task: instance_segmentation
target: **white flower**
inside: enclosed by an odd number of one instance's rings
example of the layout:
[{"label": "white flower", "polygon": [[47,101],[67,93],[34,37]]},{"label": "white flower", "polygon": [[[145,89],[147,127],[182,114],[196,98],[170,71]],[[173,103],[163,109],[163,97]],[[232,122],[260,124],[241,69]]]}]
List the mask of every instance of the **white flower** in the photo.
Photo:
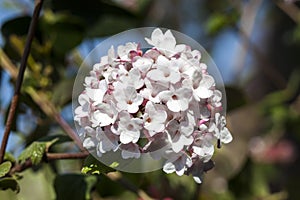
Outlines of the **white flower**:
[{"label": "white flower", "polygon": [[109,68],[103,72],[102,75],[105,79],[108,84],[118,80],[119,76],[119,69],[115,68]]},{"label": "white flower", "polygon": [[127,75],[123,76],[120,77],[121,82],[125,85],[134,87],[135,89],[139,89],[144,85],[144,81],[141,77],[141,75],[138,69],[134,68],[132,68]]},{"label": "white flower", "polygon": [[96,137],[96,131],[92,128],[88,126],[85,127],[84,136],[83,147],[89,150],[95,148],[97,146],[98,140]]},{"label": "white flower", "polygon": [[103,99],[104,96],[108,88],[108,85],[107,85],[105,80],[101,80],[98,84],[98,87],[96,88],[88,88],[87,86],[86,91],[86,93],[91,100],[94,101],[94,105],[101,103],[102,103]]},{"label": "white flower", "polygon": [[92,124],[92,127],[96,127],[98,126],[103,127],[114,123],[116,119],[117,115],[117,111],[113,105],[111,104],[103,103],[99,103],[101,104],[96,105],[94,109],[96,110],[93,112],[91,112],[90,120]]},{"label": "white flower", "polygon": [[129,142],[135,143],[139,140],[140,136],[140,132],[142,128],[142,124],[143,122],[141,119],[137,118],[133,118],[126,112],[122,111],[119,115],[120,122],[119,120],[117,132],[120,136],[120,141],[121,143],[126,144],[131,143]]},{"label": "white flower", "polygon": [[210,98],[210,100],[209,100],[212,106],[216,108],[221,107],[222,105],[221,101],[222,97],[222,93],[218,90],[214,90],[213,93],[213,94]]},{"label": "white flower", "polygon": [[169,82],[173,84],[177,83],[180,79],[181,77],[179,71],[178,73],[178,69],[171,65],[172,63],[170,60],[163,56],[159,56],[157,60],[157,68],[152,70],[147,73],[147,77],[152,80],[155,81],[166,83],[170,83]]},{"label": "white flower", "polygon": [[163,167],[163,171],[168,174],[171,173],[176,172],[177,175],[181,176],[184,174],[188,167],[189,167],[192,165],[192,161],[190,157],[186,154],[184,153],[176,154],[172,153],[171,158],[167,160]]},{"label": "white flower", "polygon": [[203,173],[213,168],[214,166],[214,165],[213,161],[203,162],[204,161],[199,158],[195,158],[197,159],[193,159],[193,161],[192,166],[189,167],[186,172],[187,175],[192,174],[194,181],[199,184],[202,182],[201,179],[203,175]]},{"label": "white flower", "polygon": [[88,88],[98,88],[99,81],[98,80],[96,77],[96,75],[91,72],[91,74],[90,72],[91,76],[85,77],[85,81],[84,85]]},{"label": "white flower", "polygon": [[81,127],[90,126],[91,124],[90,119],[89,121],[90,103],[89,97],[88,97],[84,91],[83,93],[79,95],[78,100],[78,101],[80,105],[74,110],[74,115],[75,113],[74,119]]},{"label": "white flower", "polygon": [[196,99],[205,99],[211,97],[213,94],[213,87],[215,84],[215,82],[212,76],[204,74],[199,84],[198,89],[197,87],[194,91]]},{"label": "white flower", "polygon": [[129,42],[127,43],[125,44],[127,45],[122,45],[118,46],[117,51],[117,53],[119,57],[122,61],[130,60],[129,55],[130,52],[133,51],[137,51],[138,49],[138,45],[135,43]]},{"label": "white flower", "polygon": [[116,58],[115,53],[113,46],[110,46],[112,47],[108,50],[108,54],[105,56],[101,57],[100,62],[101,63],[98,63],[94,64],[93,68],[93,72],[96,72],[97,75],[101,75],[103,71],[108,65],[112,65],[115,59]]},{"label": "white flower", "polygon": [[142,74],[144,77],[145,75],[150,69],[152,67],[153,61],[152,59],[143,57],[138,58],[136,61],[135,60],[132,64],[133,68],[135,68],[139,70]]},{"label": "white flower", "polygon": [[212,158],[216,141],[219,140],[223,143],[228,143],[233,139],[226,126],[225,117],[220,114],[222,110],[222,93],[216,89],[215,79],[208,73],[209,66],[201,62],[201,52],[193,49],[187,44],[177,45],[175,37],[169,30],[164,33],[159,29],[152,31],[151,39],[144,38],[152,47],[143,52],[139,44],[130,42],[116,47],[116,54],[113,46],[108,50],[107,55],[101,57],[100,62],[95,64],[83,84],[84,90],[78,97],[79,106],[75,110],[74,120],[80,125],[79,135],[83,142],[83,146],[92,152],[96,152],[98,157],[108,153],[118,151],[124,159],[137,159],[148,153],[153,160],[165,159],[163,170],[167,173],[176,172],[179,176],[192,174],[195,182],[200,183],[203,173],[213,167]]},{"label": "white flower", "polygon": [[145,113],[143,117],[144,121],[144,125],[145,129],[147,129],[151,137],[156,134],[156,133],[161,132],[165,129],[165,122],[167,118],[167,114],[165,110],[159,109],[159,107],[152,103],[153,102],[148,101],[145,108]]},{"label": "white flower", "polygon": [[165,101],[168,108],[168,109],[174,112],[184,111],[188,109],[189,102],[192,95],[192,90],[188,88],[180,88],[176,90],[172,88],[168,91],[164,91],[160,93],[159,92],[159,97],[164,103]]},{"label": "white flower", "polygon": [[232,141],[232,136],[228,129],[224,126],[226,126],[226,121],[225,117],[220,115],[220,113],[216,113],[215,116],[215,125],[214,129],[215,137],[217,137],[221,142],[226,144]]},{"label": "white flower", "polygon": [[171,120],[173,121],[169,122],[166,132],[168,133],[168,139],[172,147],[172,150],[176,153],[177,153],[184,149],[184,147],[189,145],[192,144],[193,140],[193,138],[190,133],[186,133],[181,129],[183,129],[182,126],[185,126],[179,123],[175,120]]},{"label": "white flower", "polygon": [[144,152],[146,153],[150,153],[150,155],[153,159],[158,160],[159,160],[163,157],[168,157],[165,155],[168,149],[169,150],[171,148],[171,144],[169,142],[167,138],[167,134],[165,133],[158,133],[153,136],[154,137],[149,138],[149,142],[143,147]]},{"label": "white flower", "polygon": [[133,143],[128,143],[130,144],[122,144],[120,147],[121,151],[122,150],[121,154],[122,158],[126,159],[131,158],[136,158],[136,159],[140,157],[141,153],[140,154],[139,146],[137,144]]},{"label": "white flower", "polygon": [[120,87],[115,88],[115,90],[113,93],[113,95],[117,102],[116,106],[120,111],[125,110],[129,112],[130,113],[135,113],[139,110],[139,106],[141,105],[143,101],[143,97],[139,94],[137,92],[135,88],[131,86],[128,86],[124,88],[120,86]]},{"label": "white flower", "polygon": [[149,44],[154,46],[155,47],[165,55],[169,57],[170,57],[175,54],[184,50],[185,46],[186,45],[176,45],[176,40],[170,30],[167,30],[164,35],[163,32],[159,29],[157,28],[152,32],[151,39],[145,38],[145,39],[148,43]]},{"label": "white flower", "polygon": [[[202,78],[202,73],[199,68],[195,67],[191,67],[189,64],[187,69],[184,69],[180,68],[180,69],[182,72],[183,70],[182,75],[184,78],[183,82],[182,80],[182,85],[185,87],[195,89],[199,87],[199,84]],[[181,66],[184,67],[184,65]]]},{"label": "white flower", "polygon": [[192,147],[193,153],[194,153],[198,156],[204,161],[205,161],[205,162],[210,160],[213,155],[214,151],[214,147],[211,143],[201,142],[201,144],[199,145],[193,145]]},{"label": "white flower", "polygon": [[88,95],[87,96],[86,92],[81,93],[78,98],[79,106],[75,109],[74,113],[75,111],[75,120],[79,122],[80,122],[80,118],[85,117],[87,117],[90,110],[90,106],[89,103],[90,103]]},{"label": "white flower", "polygon": [[118,143],[119,137],[111,132],[110,128],[107,125],[105,128],[104,126],[104,131],[100,128],[99,127],[96,129],[97,135],[97,139],[98,137],[99,142],[97,146],[97,155],[100,157],[105,153],[112,150],[115,151],[117,150],[119,145]]},{"label": "white flower", "polygon": [[145,83],[146,87],[140,91],[140,93],[145,99],[149,100],[154,103],[160,103],[159,95],[158,94],[163,91],[168,89],[168,85],[164,83],[155,82],[151,82],[149,79],[145,78]]}]

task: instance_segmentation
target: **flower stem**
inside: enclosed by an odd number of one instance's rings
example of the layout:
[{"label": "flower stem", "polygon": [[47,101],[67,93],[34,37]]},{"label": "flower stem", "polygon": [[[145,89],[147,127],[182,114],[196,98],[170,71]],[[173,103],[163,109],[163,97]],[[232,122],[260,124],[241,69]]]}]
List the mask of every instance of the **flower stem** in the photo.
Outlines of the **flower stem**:
[{"label": "flower stem", "polygon": [[15,115],[16,109],[17,107],[20,94],[20,91],[24,77],[25,69],[26,69],[27,61],[30,51],[36,27],[42,6],[43,2],[43,0],[36,0],[35,2],[35,6],[28,33],[28,35],[25,46],[23,54],[21,61],[20,68],[17,79],[16,84],[16,86],[14,94],[10,108],[6,124],[5,129],[2,140],[0,151],[0,164],[1,162],[2,164],[5,153],[11,129]]}]

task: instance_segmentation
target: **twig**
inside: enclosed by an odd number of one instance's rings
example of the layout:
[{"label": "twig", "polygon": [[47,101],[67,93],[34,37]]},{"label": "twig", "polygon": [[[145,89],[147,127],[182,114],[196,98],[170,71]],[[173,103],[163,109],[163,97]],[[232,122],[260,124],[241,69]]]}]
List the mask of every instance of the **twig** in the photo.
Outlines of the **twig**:
[{"label": "twig", "polygon": [[89,154],[89,152],[85,151],[87,152],[71,153],[48,153],[47,152],[46,157],[48,161],[62,159],[82,159],[86,158]]},{"label": "twig", "polygon": [[279,68],[272,62],[258,49],[256,45],[252,43],[246,33],[242,30],[238,28],[236,29],[240,32],[240,36],[244,43],[254,54],[256,58],[260,60],[263,64],[261,69],[265,76],[269,78],[277,88],[282,89],[286,88],[287,84],[287,81],[277,69]]},{"label": "twig", "polygon": [[[86,158],[89,154],[88,152],[81,152],[77,153],[46,153],[45,156],[45,160],[50,161],[65,159],[82,159]],[[33,166],[33,164],[30,159],[28,160],[27,160],[23,163],[22,164],[18,163],[13,166],[10,171],[9,174],[12,175],[17,172],[21,172]]]},{"label": "twig", "polygon": [[291,18],[295,23],[300,24],[300,9],[293,3],[291,1],[291,3],[276,1],[278,2],[275,2],[277,6]]},{"label": "twig", "polygon": [[198,200],[200,197],[202,186],[203,185],[197,184],[196,187],[196,189],[192,198],[194,200]]},{"label": "twig", "polygon": [[31,97],[34,101],[43,111],[46,115],[54,119],[61,127],[67,134],[76,144],[80,149],[82,151],[86,151],[84,147],[83,148],[82,143],[79,137],[75,132],[69,125],[60,115],[57,110],[52,103],[48,99],[45,95],[41,94],[40,95],[37,91],[30,87],[29,87],[25,89],[27,90],[26,91]]},{"label": "twig", "polygon": [[43,1],[44,0],[36,0],[32,19],[30,25],[26,42],[21,62],[19,73],[17,78],[15,91],[10,108],[7,121],[6,124],[1,145],[0,154],[0,163],[2,163],[6,149],[11,128],[15,115],[17,105],[24,76],[25,68],[26,70],[27,61],[31,47],[32,42],[39,15],[42,7]]},{"label": "twig", "polygon": [[[124,178],[120,172],[112,172],[104,175],[110,179],[110,180],[118,183],[124,187],[126,189],[134,193],[142,199],[145,200],[153,200],[146,192],[138,188],[125,178]],[[78,153],[46,153],[45,156],[45,160],[48,161],[52,161],[64,159],[82,159],[86,158],[89,154],[88,152],[80,152]],[[33,166],[33,164],[30,160],[26,160],[24,163],[20,164],[15,164],[11,169],[9,173],[11,175],[15,174],[13,173],[21,172]]]},{"label": "twig", "polygon": [[124,178],[120,172],[111,172],[105,175],[111,180],[117,182],[125,188],[130,191],[134,193],[142,199],[145,200],[153,200],[146,192],[138,188],[130,182],[125,178]]},{"label": "twig", "polygon": [[[81,151],[85,151],[84,146],[83,148],[82,143],[78,136],[70,126],[66,122],[60,115],[57,110],[44,94],[39,93],[31,87],[27,87],[25,90],[31,97],[36,104],[41,108],[46,115],[50,117],[55,119],[55,120],[67,134],[71,139],[73,139],[76,144],[80,149]],[[0,65],[6,70],[10,73],[10,75],[13,79],[17,79],[17,69],[7,56],[0,47]]]},{"label": "twig", "polygon": [[11,61],[3,51],[1,47],[0,49],[0,66],[6,70],[10,75],[12,77],[16,79],[18,75],[18,71],[17,69]]},{"label": "twig", "polygon": [[62,118],[60,114],[56,113],[55,112],[54,116],[53,116],[56,121],[71,138],[77,145],[80,149],[82,151],[86,151],[86,149],[84,148],[80,139],[78,136],[65,120]]}]

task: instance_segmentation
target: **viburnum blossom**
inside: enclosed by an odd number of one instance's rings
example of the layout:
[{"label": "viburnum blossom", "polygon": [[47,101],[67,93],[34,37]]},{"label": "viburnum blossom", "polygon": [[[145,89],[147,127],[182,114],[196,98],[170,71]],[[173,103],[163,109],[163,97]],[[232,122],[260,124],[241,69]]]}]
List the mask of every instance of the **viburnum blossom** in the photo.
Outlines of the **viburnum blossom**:
[{"label": "viburnum blossom", "polygon": [[163,170],[167,173],[176,172],[179,176],[191,174],[196,182],[200,184],[203,173],[213,167],[212,157],[217,143],[231,143],[232,137],[226,126],[226,120],[222,108],[222,93],[216,87],[216,83],[213,76],[208,73],[208,66],[201,61],[201,52],[193,49],[185,44],[178,44],[170,29],[164,33],[159,29],[155,29],[150,38],[144,38],[152,47],[145,50],[141,49],[140,44],[131,42],[109,49],[107,55],[100,58],[100,62],[95,64],[89,75],[84,80],[84,89],[77,99],[79,104],[75,110],[75,115],[74,119],[83,131],[81,135],[84,147],[96,153],[98,157],[111,152],[119,152],[122,159],[138,159],[144,154],[149,154],[155,160],[164,158]]}]

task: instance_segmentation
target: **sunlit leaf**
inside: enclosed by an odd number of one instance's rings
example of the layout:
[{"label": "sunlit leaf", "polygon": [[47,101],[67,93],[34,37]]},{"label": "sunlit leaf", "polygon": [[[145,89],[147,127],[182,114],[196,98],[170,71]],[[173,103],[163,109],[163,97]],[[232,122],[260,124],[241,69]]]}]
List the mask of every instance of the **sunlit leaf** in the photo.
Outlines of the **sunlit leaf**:
[{"label": "sunlit leaf", "polygon": [[36,165],[40,163],[47,149],[54,143],[58,140],[57,138],[50,141],[44,142],[34,142],[23,151],[18,158],[19,162],[23,163],[28,159],[30,159],[34,165]]},{"label": "sunlit leaf", "polygon": [[15,158],[11,153],[7,152],[6,152],[4,156],[4,160],[12,162],[12,163],[15,162]]},{"label": "sunlit leaf", "polygon": [[10,170],[12,166],[11,162],[9,161],[5,161],[7,162],[2,162],[4,163],[0,164],[0,178],[6,175]]},{"label": "sunlit leaf", "polygon": [[228,26],[231,26],[238,21],[238,17],[237,13],[233,12],[230,13],[216,13],[211,15],[208,20],[206,24],[206,31],[210,34],[215,34],[219,32],[224,28]]},{"label": "sunlit leaf", "polygon": [[116,167],[120,164],[116,162],[113,162],[110,166],[110,167],[105,165],[95,158],[94,156],[90,155],[85,159],[81,172],[85,174],[96,174],[107,173],[111,172],[116,171],[113,167]]}]

